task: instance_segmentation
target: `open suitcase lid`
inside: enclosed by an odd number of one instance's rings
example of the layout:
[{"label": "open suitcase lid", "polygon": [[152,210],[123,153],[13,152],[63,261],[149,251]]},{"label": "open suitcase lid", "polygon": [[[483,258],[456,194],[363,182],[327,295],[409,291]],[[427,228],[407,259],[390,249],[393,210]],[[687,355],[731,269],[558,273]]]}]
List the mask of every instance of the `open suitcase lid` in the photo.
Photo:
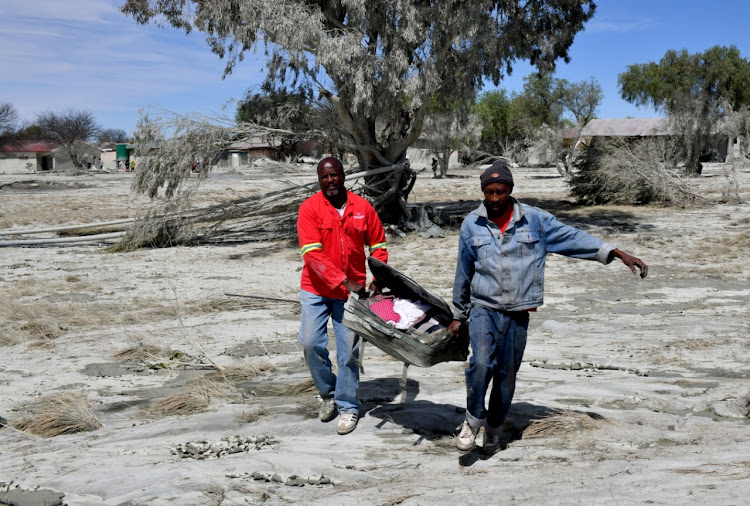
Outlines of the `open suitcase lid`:
[{"label": "open suitcase lid", "polygon": [[373,257],[368,257],[368,264],[371,272],[376,280],[376,284],[382,289],[387,287],[397,296],[414,300],[420,300],[429,304],[439,309],[448,316],[452,314],[451,308],[442,298],[430,292],[394,268]]}]

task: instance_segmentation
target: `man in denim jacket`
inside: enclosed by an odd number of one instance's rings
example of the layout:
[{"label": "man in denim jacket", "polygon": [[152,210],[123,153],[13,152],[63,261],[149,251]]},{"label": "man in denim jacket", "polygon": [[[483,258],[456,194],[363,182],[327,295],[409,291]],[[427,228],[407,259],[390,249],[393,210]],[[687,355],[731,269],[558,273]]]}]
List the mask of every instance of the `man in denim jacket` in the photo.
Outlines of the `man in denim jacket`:
[{"label": "man in denim jacket", "polygon": [[[474,448],[476,435],[481,427],[485,427],[484,451],[493,451],[499,447],[503,421],[510,407],[515,387],[516,374],[521,363],[526,344],[529,313],[542,304],[545,261],[548,252],[576,258],[594,260],[607,264],[617,257],[636,274],[639,269],[642,278],[647,275],[647,266],[644,262],[585,232],[562,223],[549,213],[520,203],[510,196],[513,188],[512,174],[504,162],[496,161],[480,177],[485,201],[464,219],[460,231],[458,259],[453,290],[453,302],[459,319],[469,318],[469,330],[472,353],[466,373],[467,397],[466,419],[456,441],[457,448],[465,452]],[[488,409],[485,409],[485,398],[490,380],[494,380]],[[459,324],[458,318],[448,328],[457,333]]]}]

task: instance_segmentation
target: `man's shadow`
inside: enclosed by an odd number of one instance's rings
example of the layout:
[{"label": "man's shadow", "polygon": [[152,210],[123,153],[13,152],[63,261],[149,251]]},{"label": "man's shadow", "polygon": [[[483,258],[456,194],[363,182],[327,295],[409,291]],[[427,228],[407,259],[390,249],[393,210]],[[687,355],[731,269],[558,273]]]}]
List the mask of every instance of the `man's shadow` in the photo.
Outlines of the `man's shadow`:
[{"label": "man's shadow", "polygon": [[[465,418],[465,408],[450,404],[437,404],[425,399],[416,399],[419,392],[419,381],[407,379],[407,395],[406,402],[400,402],[401,391],[398,378],[381,378],[360,383],[359,393],[363,413],[381,420],[375,427],[381,427],[388,422],[396,424],[417,434],[423,439],[430,441],[456,436]],[[479,445],[469,452],[461,453],[457,450],[459,466],[469,467],[480,460],[487,460],[497,453],[505,450],[510,444],[523,438],[524,431],[533,423],[569,411],[525,402],[513,402],[504,424],[499,448],[492,451],[486,451]],[[587,411],[588,416],[594,419],[601,419],[600,415]],[[477,442],[481,441],[481,432]]]},{"label": "man's shadow", "polygon": [[525,402],[514,402],[505,420],[499,448],[492,451],[486,451],[481,447],[477,446],[472,450],[461,455],[458,460],[460,466],[469,467],[479,460],[487,460],[497,453],[505,450],[512,442],[523,439],[525,431],[532,423],[542,421],[548,418],[567,413],[577,413],[584,414],[595,420],[602,420],[602,416],[594,412],[580,412],[548,407]]},{"label": "man's shadow", "polygon": [[422,439],[433,440],[455,435],[457,426],[462,423],[465,417],[465,412],[464,408],[449,404],[438,404],[422,399],[416,399],[419,392],[419,382],[412,379],[407,379],[407,394],[405,402],[401,402],[400,378],[380,378],[373,380],[361,382],[358,395],[362,404],[362,413],[382,420],[375,426],[380,428],[388,422],[393,423],[420,435]]}]

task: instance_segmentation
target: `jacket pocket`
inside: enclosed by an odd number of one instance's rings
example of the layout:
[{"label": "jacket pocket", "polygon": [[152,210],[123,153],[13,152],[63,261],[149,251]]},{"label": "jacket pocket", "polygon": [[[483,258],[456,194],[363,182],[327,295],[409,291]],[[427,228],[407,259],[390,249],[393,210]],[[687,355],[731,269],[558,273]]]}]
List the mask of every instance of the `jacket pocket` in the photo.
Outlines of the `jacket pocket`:
[{"label": "jacket pocket", "polygon": [[482,259],[488,257],[492,252],[493,245],[491,235],[476,235],[471,237],[469,241],[470,245],[474,251],[478,259]]},{"label": "jacket pocket", "polygon": [[540,241],[540,237],[539,234],[532,231],[524,231],[515,234],[515,239],[518,245],[519,252],[523,254],[535,251]]}]

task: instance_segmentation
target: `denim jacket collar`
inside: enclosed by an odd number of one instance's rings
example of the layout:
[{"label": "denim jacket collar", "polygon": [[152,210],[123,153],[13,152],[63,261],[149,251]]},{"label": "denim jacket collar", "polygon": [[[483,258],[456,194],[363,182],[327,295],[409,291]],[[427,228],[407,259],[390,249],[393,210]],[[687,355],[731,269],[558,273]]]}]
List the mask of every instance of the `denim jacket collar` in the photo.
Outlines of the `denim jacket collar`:
[{"label": "denim jacket collar", "polygon": [[[513,214],[511,220],[507,228],[510,229],[514,227],[516,222],[521,221],[525,214],[524,208],[516,198],[510,197],[513,207]],[[488,223],[491,222],[488,217],[486,208],[483,200],[476,209],[470,213],[476,215],[485,219]]]}]

